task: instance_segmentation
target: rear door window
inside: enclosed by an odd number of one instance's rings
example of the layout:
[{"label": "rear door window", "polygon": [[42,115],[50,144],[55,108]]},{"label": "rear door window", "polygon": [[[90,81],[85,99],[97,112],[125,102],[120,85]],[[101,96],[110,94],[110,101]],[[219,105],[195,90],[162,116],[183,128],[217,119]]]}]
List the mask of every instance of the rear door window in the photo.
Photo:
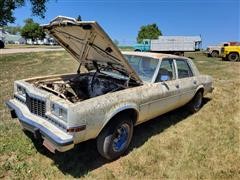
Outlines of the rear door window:
[{"label": "rear door window", "polygon": [[193,73],[187,61],[188,60],[180,59],[176,59],[176,63],[177,67],[178,77],[179,79],[184,78],[192,77],[193,75]]}]

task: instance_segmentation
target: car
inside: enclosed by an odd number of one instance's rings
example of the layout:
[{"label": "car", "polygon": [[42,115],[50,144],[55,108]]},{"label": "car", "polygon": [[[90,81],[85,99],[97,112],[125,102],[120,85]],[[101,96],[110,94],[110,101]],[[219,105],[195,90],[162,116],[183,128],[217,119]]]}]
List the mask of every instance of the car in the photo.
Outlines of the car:
[{"label": "car", "polygon": [[62,152],[70,150],[78,143],[92,139],[96,139],[97,149],[102,156],[109,160],[113,160],[123,155],[129,146],[133,135],[134,126],[138,125],[153,118],[182,106],[186,105],[191,112],[196,112],[201,108],[203,96],[213,90],[213,78],[207,75],[201,75],[194,64],[189,58],[166,54],[139,52],[121,52],[96,21],[77,21],[72,18],[60,16],[43,27],[48,33],[55,37],[56,41],[64,48],[80,63],[77,72],[70,74],[55,75],[30,78],[22,80],[18,80],[14,82],[14,98],[6,102],[7,105],[13,118],[18,118],[23,128],[24,129],[33,133],[34,137],[43,139],[43,145],[52,152],[58,151]]},{"label": "car", "polygon": [[4,48],[5,46],[4,42],[1,40],[0,41],[0,49]]}]

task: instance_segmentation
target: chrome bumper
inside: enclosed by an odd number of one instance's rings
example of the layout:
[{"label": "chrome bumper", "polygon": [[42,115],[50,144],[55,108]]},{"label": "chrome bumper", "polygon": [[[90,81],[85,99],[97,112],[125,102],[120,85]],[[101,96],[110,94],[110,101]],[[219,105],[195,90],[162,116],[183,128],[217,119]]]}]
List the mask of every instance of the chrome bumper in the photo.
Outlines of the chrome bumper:
[{"label": "chrome bumper", "polygon": [[38,116],[31,114],[26,106],[20,102],[15,99],[13,99],[8,101],[7,100],[6,104],[10,110],[13,119],[14,118],[18,118],[23,128],[33,133],[35,138],[43,138],[43,145],[52,152],[55,152],[55,150],[62,152],[72,149],[74,146],[73,136],[69,134],[58,128],[49,122]]}]

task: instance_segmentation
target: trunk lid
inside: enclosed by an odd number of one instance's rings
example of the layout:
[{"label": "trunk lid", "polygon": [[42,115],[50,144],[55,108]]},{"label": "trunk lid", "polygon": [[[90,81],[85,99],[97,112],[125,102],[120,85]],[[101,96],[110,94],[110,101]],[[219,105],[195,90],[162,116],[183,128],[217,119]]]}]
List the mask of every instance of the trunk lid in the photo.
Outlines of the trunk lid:
[{"label": "trunk lid", "polygon": [[59,44],[69,52],[72,56],[89,70],[93,69],[96,63],[98,67],[110,67],[121,72],[137,82],[142,84],[142,81],[137,74],[124,57],[118,48],[100,26],[97,22],[93,21],[77,21],[72,18],[62,16],[58,16],[48,24],[42,26],[45,30],[57,40]]}]

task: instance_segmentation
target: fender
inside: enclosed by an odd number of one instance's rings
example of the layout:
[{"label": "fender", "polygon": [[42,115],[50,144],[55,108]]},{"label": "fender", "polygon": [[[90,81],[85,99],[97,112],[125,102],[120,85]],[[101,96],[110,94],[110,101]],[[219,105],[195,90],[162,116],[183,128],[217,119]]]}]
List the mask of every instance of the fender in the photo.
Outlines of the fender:
[{"label": "fender", "polygon": [[120,104],[116,106],[115,106],[109,110],[109,111],[106,115],[106,117],[104,121],[104,123],[101,128],[99,132],[99,134],[106,125],[114,116],[120,112],[121,112],[125,110],[132,109],[136,111],[137,113],[137,118],[136,122],[138,120],[139,112],[139,108],[136,104],[132,103],[122,103]]}]

